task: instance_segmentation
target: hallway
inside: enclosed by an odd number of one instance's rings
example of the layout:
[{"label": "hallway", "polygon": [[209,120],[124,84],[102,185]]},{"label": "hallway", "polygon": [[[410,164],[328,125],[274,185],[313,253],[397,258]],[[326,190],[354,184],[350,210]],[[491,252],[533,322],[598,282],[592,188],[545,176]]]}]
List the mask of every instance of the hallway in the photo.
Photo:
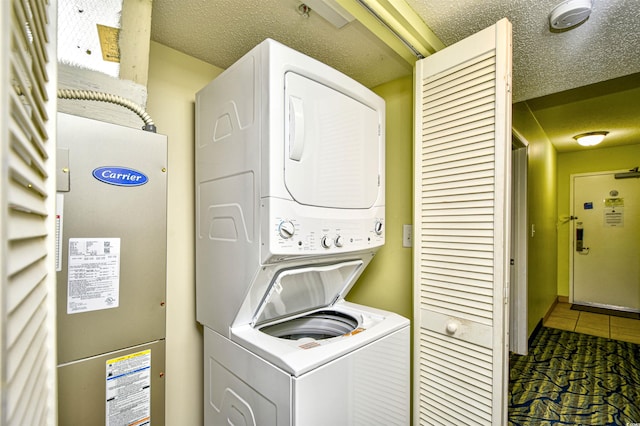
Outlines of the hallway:
[{"label": "hallway", "polygon": [[640,417],[640,346],[636,344],[548,327],[540,327],[533,338],[528,355],[510,355],[509,408],[509,426],[526,426],[542,424],[585,425],[613,425],[636,424]]},{"label": "hallway", "polygon": [[563,302],[558,302],[551,313],[546,320],[543,325],[547,327],[570,331],[618,340],[633,343],[640,344],[640,320],[573,310],[571,310],[571,304]]}]

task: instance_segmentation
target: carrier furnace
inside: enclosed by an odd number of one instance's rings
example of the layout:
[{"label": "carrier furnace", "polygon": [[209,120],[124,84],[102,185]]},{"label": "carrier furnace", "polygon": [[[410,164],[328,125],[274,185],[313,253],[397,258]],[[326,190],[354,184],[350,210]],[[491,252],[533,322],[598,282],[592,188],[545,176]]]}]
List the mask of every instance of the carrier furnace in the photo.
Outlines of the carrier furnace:
[{"label": "carrier furnace", "polygon": [[241,424],[258,425],[409,425],[409,321],[396,314],[344,301],[345,296],[385,240],[385,102],[370,90],[332,68],[272,40],[263,41],[196,95],[196,261],[197,319],[204,327],[204,369],[205,425]]}]

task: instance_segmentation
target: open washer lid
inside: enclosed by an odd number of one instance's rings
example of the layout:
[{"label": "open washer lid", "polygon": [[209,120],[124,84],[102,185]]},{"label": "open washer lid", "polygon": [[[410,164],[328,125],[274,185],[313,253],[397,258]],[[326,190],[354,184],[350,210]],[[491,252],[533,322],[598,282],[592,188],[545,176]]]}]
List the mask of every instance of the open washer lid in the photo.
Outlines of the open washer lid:
[{"label": "open washer lid", "polygon": [[251,322],[251,326],[332,305],[345,296],[352,286],[359,275],[364,264],[362,259],[321,265],[298,267],[280,270],[274,277],[256,311]]}]

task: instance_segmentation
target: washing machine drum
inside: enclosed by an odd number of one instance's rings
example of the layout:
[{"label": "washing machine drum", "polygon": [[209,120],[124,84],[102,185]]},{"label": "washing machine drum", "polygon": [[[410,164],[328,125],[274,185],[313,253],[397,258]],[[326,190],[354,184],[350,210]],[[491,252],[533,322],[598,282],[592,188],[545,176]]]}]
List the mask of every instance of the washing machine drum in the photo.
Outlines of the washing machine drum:
[{"label": "washing machine drum", "polygon": [[332,308],[335,303],[343,298],[355,281],[363,268],[363,260],[350,260],[326,264],[282,269],[275,274],[254,315],[251,325],[263,332],[275,337],[296,340],[307,337],[317,340],[344,335],[353,331],[360,325],[356,318]]},{"label": "washing machine drum", "polygon": [[260,328],[260,331],[275,337],[291,340],[297,340],[305,338],[310,338],[316,340],[321,340],[344,335],[353,332],[358,326],[358,320],[351,316],[341,312],[328,310],[322,310],[286,321],[267,326]]}]

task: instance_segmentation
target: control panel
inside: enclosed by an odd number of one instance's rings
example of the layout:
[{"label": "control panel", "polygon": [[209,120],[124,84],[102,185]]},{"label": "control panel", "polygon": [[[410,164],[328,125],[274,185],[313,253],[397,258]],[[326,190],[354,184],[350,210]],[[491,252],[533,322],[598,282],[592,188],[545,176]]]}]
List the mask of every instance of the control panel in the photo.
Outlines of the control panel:
[{"label": "control panel", "polygon": [[382,246],[385,240],[384,208],[354,211],[350,214],[332,209],[322,209],[315,207],[306,208],[296,205],[294,211],[289,211],[288,206],[280,200],[263,201],[263,208],[268,208],[268,203],[281,205],[278,209],[272,208],[269,215],[269,223],[263,223],[263,248],[268,248],[269,253],[265,253],[266,257],[277,255],[277,259],[282,259],[290,256],[307,255],[335,254],[345,252],[364,250]]}]

